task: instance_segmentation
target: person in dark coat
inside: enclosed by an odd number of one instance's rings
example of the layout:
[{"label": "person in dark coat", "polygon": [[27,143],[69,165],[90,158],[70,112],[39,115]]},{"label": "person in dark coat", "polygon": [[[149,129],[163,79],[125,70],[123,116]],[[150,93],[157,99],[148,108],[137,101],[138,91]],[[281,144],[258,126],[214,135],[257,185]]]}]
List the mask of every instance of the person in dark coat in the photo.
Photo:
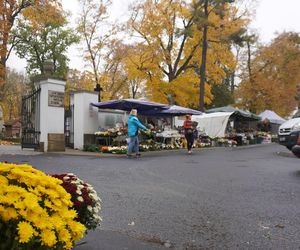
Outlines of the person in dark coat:
[{"label": "person in dark coat", "polygon": [[187,141],[187,145],[188,153],[191,154],[192,152],[192,148],[194,141],[194,135],[193,128],[192,124],[191,117],[190,115],[186,115],[186,118],[183,124],[184,129],[185,137]]}]

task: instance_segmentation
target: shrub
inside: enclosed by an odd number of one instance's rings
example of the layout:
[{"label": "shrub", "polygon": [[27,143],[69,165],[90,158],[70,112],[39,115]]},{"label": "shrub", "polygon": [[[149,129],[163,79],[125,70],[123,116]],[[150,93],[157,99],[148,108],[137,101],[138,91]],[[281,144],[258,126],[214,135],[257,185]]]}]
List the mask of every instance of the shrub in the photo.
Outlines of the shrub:
[{"label": "shrub", "polygon": [[62,181],[47,175],[43,172],[39,171],[28,165],[21,165],[0,163],[0,249],[16,249],[21,250],[33,249],[37,250],[56,249],[71,249],[76,241],[82,238],[86,229],[84,225],[76,221],[77,213],[72,207],[71,196],[61,185]]},{"label": "shrub", "polygon": [[84,150],[83,148],[84,151],[93,152],[100,152],[99,147],[100,146],[93,144],[89,144],[91,145],[84,145]]}]

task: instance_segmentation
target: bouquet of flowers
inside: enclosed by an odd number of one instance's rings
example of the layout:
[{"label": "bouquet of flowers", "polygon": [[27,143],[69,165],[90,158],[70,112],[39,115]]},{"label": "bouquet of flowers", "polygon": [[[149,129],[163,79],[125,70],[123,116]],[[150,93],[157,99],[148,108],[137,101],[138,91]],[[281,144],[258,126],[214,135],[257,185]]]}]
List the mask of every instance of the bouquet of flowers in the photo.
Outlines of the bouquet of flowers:
[{"label": "bouquet of flowers", "polygon": [[99,214],[101,207],[101,200],[98,196],[96,192],[90,184],[84,182],[71,172],[67,174],[55,174],[51,176],[63,181],[62,186],[71,196],[71,200],[73,203],[73,208],[77,211],[77,215],[76,219],[85,226],[89,230],[94,229],[101,224],[100,223],[102,220]]},{"label": "bouquet of flowers", "polygon": [[76,221],[77,213],[72,207],[71,196],[61,185],[61,181],[33,168],[32,166],[0,163],[0,238],[0,249],[16,249],[20,250],[31,249],[39,250],[46,249],[72,249],[74,242],[82,238],[86,229],[84,225]]},{"label": "bouquet of flowers", "polygon": [[120,154],[126,154],[127,152],[127,146],[102,146],[101,148],[101,152],[104,153]]}]

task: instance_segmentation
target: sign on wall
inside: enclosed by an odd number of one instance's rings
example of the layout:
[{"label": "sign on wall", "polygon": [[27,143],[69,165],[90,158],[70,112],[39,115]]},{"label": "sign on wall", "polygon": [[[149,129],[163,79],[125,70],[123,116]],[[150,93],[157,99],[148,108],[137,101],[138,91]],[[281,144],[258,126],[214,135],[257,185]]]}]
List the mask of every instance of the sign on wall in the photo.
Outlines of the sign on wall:
[{"label": "sign on wall", "polygon": [[49,90],[48,93],[48,106],[57,107],[64,107],[64,92],[60,92],[54,91]]}]

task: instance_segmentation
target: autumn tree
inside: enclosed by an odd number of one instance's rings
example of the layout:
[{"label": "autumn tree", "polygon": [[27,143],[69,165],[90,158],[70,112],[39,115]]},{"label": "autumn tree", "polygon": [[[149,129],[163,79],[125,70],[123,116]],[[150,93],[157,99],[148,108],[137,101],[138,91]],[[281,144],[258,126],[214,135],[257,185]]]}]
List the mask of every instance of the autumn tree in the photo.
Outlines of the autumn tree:
[{"label": "autumn tree", "polygon": [[91,72],[87,71],[80,71],[76,69],[70,69],[68,72],[67,81],[67,85],[68,89],[73,90],[71,91],[78,90],[83,90],[92,91],[94,87],[94,82],[93,75]]},{"label": "autumn tree", "polygon": [[[125,73],[127,77],[127,85],[129,97],[134,98],[143,97],[147,97],[151,98],[152,96],[156,96],[159,94],[157,86],[154,86],[154,79],[158,79],[157,74],[161,74],[153,66],[154,61],[155,63],[156,58],[143,44],[139,44],[126,45],[126,55],[123,60],[124,68]],[[153,83],[149,86],[147,86],[147,82],[149,80]]]},{"label": "autumn tree", "polygon": [[211,90],[213,97],[212,102],[206,107],[208,108],[212,108],[225,106],[232,105],[234,102],[234,96],[231,90],[232,86],[232,80],[233,82],[232,75],[233,77],[232,71],[228,71],[225,78],[223,80],[221,84],[215,84],[213,85]]},{"label": "autumn tree", "polygon": [[28,80],[25,76],[24,74],[21,74],[15,70],[7,68],[6,73],[6,78],[7,84],[5,84],[4,89],[4,93],[3,98],[1,102],[1,106],[3,110],[4,116],[4,120],[11,120],[20,118],[22,96],[28,87]]},{"label": "autumn tree", "polygon": [[42,0],[38,1],[26,0],[19,1],[13,0],[0,0],[0,60],[0,99],[2,99],[6,73],[5,74],[6,67],[6,63],[8,59],[15,44],[14,39],[11,35],[11,32],[16,23],[17,19],[22,15],[24,11],[30,7],[38,8],[43,6],[50,10],[56,5],[59,4],[57,0]]},{"label": "autumn tree", "polygon": [[44,65],[46,61],[52,63],[54,68],[54,76],[58,77],[65,78],[68,70],[68,59],[66,54],[69,47],[80,40],[72,29],[66,28],[67,23],[65,18],[63,12],[57,13],[55,18],[52,16],[48,16],[48,12],[43,9],[38,12],[36,10],[36,15],[38,14],[42,17],[38,18],[38,22],[34,22],[26,17],[18,21],[18,23],[12,34],[13,34],[15,45],[15,49],[18,56],[27,60],[27,72],[32,75],[44,74]]},{"label": "autumn tree", "polygon": [[300,80],[300,37],[298,33],[289,32],[278,35],[269,45],[261,46],[256,52],[255,57],[252,58],[250,67],[251,67],[250,73],[246,71],[239,86],[237,93],[240,100],[240,104],[245,108],[253,112],[258,113],[267,109],[273,110],[282,116],[286,116],[298,105],[294,97]]},{"label": "autumn tree", "polygon": [[[182,105],[186,105],[194,108],[199,107],[199,75],[200,61],[202,53],[202,44],[203,34],[201,24],[196,19],[195,11],[191,11],[191,6],[187,1],[173,0],[175,1],[162,0],[158,1],[148,0],[144,3],[135,5],[129,23],[129,25],[134,34],[140,39],[139,45],[144,47],[143,54],[147,54],[153,57],[149,63],[152,66],[143,70],[148,72],[147,86],[155,92],[151,98],[157,101],[166,102],[169,96],[174,96],[175,102]],[[245,20],[236,16],[237,12],[233,5],[225,5],[222,16],[213,11],[208,17],[208,22],[215,25],[207,33],[207,38],[211,41],[207,51],[206,68],[206,86],[204,94],[205,99],[205,103],[210,103],[212,98],[211,89],[211,84],[220,84],[226,75],[225,68],[235,68],[235,60],[230,48],[230,35],[238,31],[246,22]]]},{"label": "autumn tree", "polygon": [[65,97],[65,106],[69,105],[70,96],[70,92],[73,91],[84,90],[89,91],[93,91],[94,87],[94,77],[92,73],[88,71],[80,71],[76,69],[69,69],[68,72],[66,80]]},{"label": "autumn tree", "polygon": [[92,70],[94,76],[94,80],[97,87],[101,90],[101,83],[100,79],[101,73],[101,68],[103,61],[103,57],[106,49],[110,44],[110,38],[114,33],[114,29],[110,27],[107,23],[108,15],[108,9],[111,4],[111,0],[78,0],[81,8],[77,29],[80,34],[85,45],[83,50],[84,54],[84,59],[86,63]]},{"label": "autumn tree", "polygon": [[[222,20],[225,15],[226,8],[228,8],[228,3],[233,3],[235,0],[198,0],[193,2],[193,13],[196,25],[198,29],[202,31],[202,38],[201,45],[202,49],[201,54],[201,62],[199,71],[200,77],[200,85],[199,108],[200,111],[204,111],[204,97],[206,77],[207,54],[209,38],[208,37],[209,28],[222,29],[222,22],[216,23],[211,22],[209,18],[211,14],[212,15],[218,15]],[[219,41],[213,41],[218,43],[224,42],[224,37],[222,42],[220,38]]]},{"label": "autumn tree", "polygon": [[101,72],[100,82],[102,83],[103,92],[102,93],[102,98],[105,100],[124,98],[129,98],[128,83],[128,76],[125,69],[124,65],[125,61],[129,54],[128,47],[119,40],[116,39],[111,41],[111,46],[107,48],[106,52],[103,56],[103,66]]},{"label": "autumn tree", "polygon": [[112,99],[125,98],[134,98],[145,97],[147,94],[146,88],[146,84],[147,74],[140,70],[143,65],[143,59],[140,57],[142,48],[137,47],[134,45],[128,45],[119,40],[116,39],[111,41],[111,46],[107,50],[103,57],[104,63],[101,72],[100,80],[102,84],[103,89],[102,98],[106,100]]}]

